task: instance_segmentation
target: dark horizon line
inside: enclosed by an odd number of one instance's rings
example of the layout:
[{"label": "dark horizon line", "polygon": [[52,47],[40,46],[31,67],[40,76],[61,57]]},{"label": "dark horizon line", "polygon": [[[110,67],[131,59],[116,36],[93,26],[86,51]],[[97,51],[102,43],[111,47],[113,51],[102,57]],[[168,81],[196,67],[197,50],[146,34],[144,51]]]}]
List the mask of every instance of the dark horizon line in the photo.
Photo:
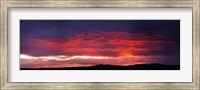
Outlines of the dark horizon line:
[{"label": "dark horizon line", "polygon": [[90,21],[94,20],[92,21],[97,20],[114,20],[112,21],[117,20],[128,20],[126,21],[133,20],[142,20],[140,21],[145,20],[155,20],[153,21],[160,20],[167,20],[165,21],[170,20],[168,21],[175,20],[179,20],[180,21],[182,19],[18,19],[21,20],[34,20],[32,21],[37,20],[58,20],[56,21],[61,20],[59,21],[63,20],[67,21],[65,20],[89,20],[87,21],[92,20]]},{"label": "dark horizon line", "polygon": [[138,64],[125,66],[115,65],[105,64],[101,64],[85,67],[60,67],[44,68],[20,68],[20,70],[180,70],[180,65],[168,65],[157,63],[153,63],[151,64]]}]

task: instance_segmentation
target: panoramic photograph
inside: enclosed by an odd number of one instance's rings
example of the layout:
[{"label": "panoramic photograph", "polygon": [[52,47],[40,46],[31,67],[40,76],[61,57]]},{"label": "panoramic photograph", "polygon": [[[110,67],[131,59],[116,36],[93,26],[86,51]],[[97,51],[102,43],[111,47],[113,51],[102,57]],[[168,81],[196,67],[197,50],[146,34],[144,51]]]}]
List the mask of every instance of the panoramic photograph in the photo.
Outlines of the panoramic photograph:
[{"label": "panoramic photograph", "polygon": [[20,70],[180,70],[180,20],[20,20]]}]

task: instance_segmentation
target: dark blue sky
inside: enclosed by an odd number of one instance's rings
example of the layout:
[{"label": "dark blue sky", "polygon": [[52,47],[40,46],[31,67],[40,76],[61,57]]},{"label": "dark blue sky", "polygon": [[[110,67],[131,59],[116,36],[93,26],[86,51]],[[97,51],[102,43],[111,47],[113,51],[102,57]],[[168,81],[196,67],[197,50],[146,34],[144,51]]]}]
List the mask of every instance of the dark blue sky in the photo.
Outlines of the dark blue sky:
[{"label": "dark blue sky", "polygon": [[175,39],[179,39],[180,35],[180,21],[178,20],[21,20],[20,23],[20,34],[21,39],[24,39],[36,37],[46,37],[65,38],[70,37],[74,35],[75,34],[82,32],[90,32],[95,33],[108,31],[113,32],[119,31],[122,32],[136,33],[155,34],[161,34],[168,35],[173,38]]}]

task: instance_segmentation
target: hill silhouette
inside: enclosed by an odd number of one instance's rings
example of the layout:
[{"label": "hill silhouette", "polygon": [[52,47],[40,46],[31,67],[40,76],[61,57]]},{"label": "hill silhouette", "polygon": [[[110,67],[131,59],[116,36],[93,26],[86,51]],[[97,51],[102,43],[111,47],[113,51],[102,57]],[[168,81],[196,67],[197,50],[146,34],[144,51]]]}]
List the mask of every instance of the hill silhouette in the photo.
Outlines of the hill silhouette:
[{"label": "hill silhouette", "polygon": [[20,68],[20,70],[180,70],[180,65],[165,65],[157,63],[152,63],[154,64],[138,64],[126,66],[110,65],[105,65],[101,64],[87,67],[67,67],[51,68]]}]

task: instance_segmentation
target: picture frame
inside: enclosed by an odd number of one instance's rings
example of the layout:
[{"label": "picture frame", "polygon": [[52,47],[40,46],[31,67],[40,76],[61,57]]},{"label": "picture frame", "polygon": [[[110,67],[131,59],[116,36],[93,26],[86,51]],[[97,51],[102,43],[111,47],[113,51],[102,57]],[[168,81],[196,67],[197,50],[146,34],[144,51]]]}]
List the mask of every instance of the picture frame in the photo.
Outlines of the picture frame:
[{"label": "picture frame", "polygon": [[[45,90],[52,89],[66,89],[70,90],[75,89],[84,89],[93,90],[104,89],[102,90],[111,89],[117,90],[138,89],[153,89],[151,90],[160,89],[158,90],[166,89],[170,89],[177,90],[181,89],[194,90],[199,90],[200,88],[200,64],[199,59],[200,53],[200,27],[200,1],[198,0],[176,0],[172,1],[166,0],[160,0],[156,1],[152,0],[141,0],[137,1],[133,0],[110,0],[104,1],[106,0],[98,1],[88,0],[84,1],[80,0],[56,0],[58,1],[50,0],[39,0],[41,1],[35,0],[0,0],[1,2],[1,24],[0,33],[1,31],[0,42],[1,42],[0,49],[0,70],[1,90],[20,89],[26,89],[24,90],[33,89]],[[50,82],[41,83],[33,82],[26,83],[22,82],[9,82],[8,79],[9,74],[8,71],[8,58],[9,60],[8,53],[9,53],[8,48],[8,15],[8,10],[11,8],[73,8],[106,8],[104,7],[110,8],[131,8],[129,7],[138,8],[188,8],[192,8],[192,16],[193,20],[192,25],[192,34],[193,32],[192,39],[192,66],[193,70],[192,75],[192,82],[130,82],[132,83],[122,82],[117,83],[109,82],[83,82],[85,83],[77,82],[79,83],[73,82],[58,82],[54,83]]]}]

